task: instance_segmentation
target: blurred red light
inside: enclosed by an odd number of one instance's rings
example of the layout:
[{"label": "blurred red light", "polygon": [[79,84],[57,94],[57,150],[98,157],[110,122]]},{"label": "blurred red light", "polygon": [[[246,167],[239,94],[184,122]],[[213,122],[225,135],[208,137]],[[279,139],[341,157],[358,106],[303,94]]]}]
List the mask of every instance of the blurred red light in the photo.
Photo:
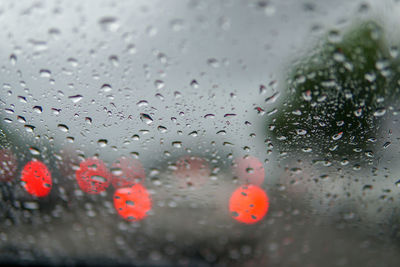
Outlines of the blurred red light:
[{"label": "blurred red light", "polygon": [[234,161],[234,165],[233,169],[235,174],[243,184],[252,184],[260,186],[263,182],[264,181],[265,171],[263,165],[263,163],[259,161],[256,157],[250,156],[243,158],[239,158]]},{"label": "blurred red light", "polygon": [[75,173],[76,175],[76,179],[81,190],[89,194],[98,194],[106,190],[110,183],[110,179],[111,175],[108,171],[103,161],[97,158],[88,158],[80,163],[79,168]]},{"label": "blurred red light", "polygon": [[149,194],[146,188],[141,184],[136,184],[131,187],[120,188],[115,191],[114,198],[114,206],[118,213],[121,217],[128,221],[138,221],[143,219],[147,216],[147,212],[151,210],[152,206],[152,202]]},{"label": "blurred red light", "polygon": [[21,179],[24,184],[24,187],[28,193],[34,196],[40,197],[44,197],[50,193],[52,186],[52,180],[51,175],[48,169],[45,164],[39,161],[34,159],[26,164],[22,170]]},{"label": "blurred red light", "polygon": [[146,175],[143,166],[140,161],[132,158],[122,157],[119,160],[113,163],[111,168],[112,178],[112,183],[115,188],[128,187],[133,185],[137,183],[143,183],[145,179]]},{"label": "blurred red light", "polygon": [[269,206],[269,200],[267,195],[265,191],[261,188],[255,185],[245,185],[236,189],[232,194],[229,203],[229,209],[234,219],[240,222],[248,224],[253,224],[258,222],[267,214]]}]

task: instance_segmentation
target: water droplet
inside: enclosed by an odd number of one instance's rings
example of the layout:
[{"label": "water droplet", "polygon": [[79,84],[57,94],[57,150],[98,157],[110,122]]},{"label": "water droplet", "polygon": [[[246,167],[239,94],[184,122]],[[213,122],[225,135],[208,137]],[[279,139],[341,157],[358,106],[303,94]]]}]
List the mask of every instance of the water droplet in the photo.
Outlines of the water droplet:
[{"label": "water droplet", "polygon": [[194,137],[197,137],[198,135],[197,131],[192,131],[192,132],[187,135]]},{"label": "water droplet", "polygon": [[214,68],[218,68],[219,67],[219,63],[217,59],[213,58],[211,58],[207,60],[207,64],[212,67]]},{"label": "water droplet", "polygon": [[120,26],[117,19],[113,17],[104,17],[99,20],[99,24],[102,30],[105,31],[112,32],[116,32],[120,27]]},{"label": "water droplet", "polygon": [[163,126],[161,126],[161,125],[157,127],[158,131],[161,133],[166,133],[167,132],[167,128]]},{"label": "water droplet", "polygon": [[109,58],[110,63],[115,67],[118,67],[119,65],[119,60],[117,56],[115,55],[111,55]]},{"label": "water droplet", "polygon": [[385,115],[386,111],[386,109],[384,108],[378,108],[378,110],[377,108],[373,114],[375,117],[380,117],[384,115]]},{"label": "water droplet", "polygon": [[85,117],[85,119],[86,123],[91,124],[92,124],[92,118],[88,117]]},{"label": "water droplet", "polygon": [[177,148],[181,148],[182,146],[182,142],[180,141],[174,141],[173,143],[172,141],[172,146]]},{"label": "water droplet", "polygon": [[373,83],[376,79],[376,74],[374,73],[366,73],[364,76],[367,81],[371,83]]},{"label": "water droplet", "polygon": [[213,114],[207,114],[203,117],[205,118],[209,118],[212,119],[216,116]]},{"label": "water droplet", "polygon": [[42,69],[39,71],[40,77],[44,78],[48,78],[51,77],[51,71],[46,69]]},{"label": "water droplet", "polygon": [[148,105],[148,101],[144,100],[142,100],[136,103],[138,104],[135,104],[139,107],[149,106]]},{"label": "water droplet", "polygon": [[340,139],[341,137],[342,139],[343,133],[344,132],[340,132],[332,136],[332,139],[335,140],[335,141]]},{"label": "water droplet", "polygon": [[165,84],[162,80],[156,80],[154,83],[155,87],[158,89],[160,89],[164,88]]},{"label": "water droplet", "polygon": [[178,31],[182,30],[183,28],[183,21],[179,19],[175,19],[170,22],[170,23],[172,30],[177,32]]},{"label": "water droplet", "polygon": [[58,124],[58,128],[63,132],[68,132],[69,130],[69,128],[64,124]]},{"label": "water droplet", "polygon": [[156,27],[152,26],[148,26],[146,29],[146,34],[147,32],[148,36],[152,37],[156,35],[158,31]]},{"label": "water droplet", "polygon": [[82,100],[83,96],[78,94],[78,95],[69,96],[68,98],[74,103],[77,103]]},{"label": "water droplet", "polygon": [[43,110],[41,106],[34,106],[33,109],[36,113],[40,113],[39,114],[43,112]]},{"label": "water droplet", "polygon": [[307,133],[307,131],[303,129],[296,129],[296,133],[299,135],[306,135]]},{"label": "water droplet", "polygon": [[197,81],[196,80],[192,80],[190,84],[192,88],[196,89],[199,88],[199,85]]},{"label": "water droplet", "polygon": [[271,104],[275,102],[276,102],[276,101],[279,97],[280,96],[280,92],[277,92],[275,93],[269,97],[266,98],[265,101],[267,104]]},{"label": "water droplet", "polygon": [[224,118],[227,118],[236,116],[236,114],[232,113],[226,113],[228,114],[224,114]]},{"label": "water droplet", "polygon": [[140,118],[142,121],[143,122],[149,125],[150,124],[154,121],[153,120],[150,116],[150,115],[144,113],[140,113]]},{"label": "water droplet", "polygon": [[10,61],[11,65],[15,65],[17,61],[17,58],[15,54],[11,54],[9,60],[10,58]]},{"label": "water droplet", "polygon": [[108,140],[106,139],[99,139],[97,142],[100,147],[104,147],[107,146],[108,142]]},{"label": "water droplet", "polygon": [[40,155],[41,153],[41,152],[38,148],[34,147],[31,146],[29,149],[30,153],[33,155]]},{"label": "water droplet", "polygon": [[391,142],[385,142],[383,146],[384,149],[388,148],[391,144]]},{"label": "water droplet", "polygon": [[26,123],[26,119],[22,116],[17,116],[17,121],[21,123]]},{"label": "water droplet", "polygon": [[67,61],[72,67],[77,67],[78,65],[78,61],[74,58],[68,58]]},{"label": "water droplet", "polygon": [[307,91],[302,93],[302,96],[305,101],[311,101],[312,99],[311,92],[312,91],[308,90]]},{"label": "water droplet", "polygon": [[354,115],[357,117],[361,117],[362,113],[362,109],[361,108],[357,109],[355,112],[354,110]]},{"label": "water droplet", "polygon": [[107,84],[103,84],[101,87],[101,91],[106,92],[106,93],[112,91],[112,89],[111,85]]}]

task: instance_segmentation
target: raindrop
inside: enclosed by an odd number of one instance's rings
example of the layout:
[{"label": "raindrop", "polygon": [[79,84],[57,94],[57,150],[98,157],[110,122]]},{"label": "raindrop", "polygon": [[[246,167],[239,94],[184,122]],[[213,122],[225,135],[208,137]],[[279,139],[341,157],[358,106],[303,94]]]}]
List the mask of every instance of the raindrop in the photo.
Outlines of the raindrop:
[{"label": "raindrop", "polygon": [[198,135],[197,131],[192,131],[192,132],[187,135],[194,137],[197,137]]},{"label": "raindrop", "polygon": [[158,131],[161,133],[166,133],[167,132],[167,128],[163,126],[161,126],[161,125],[157,127]]},{"label": "raindrop", "polygon": [[269,97],[266,98],[265,101],[267,104],[271,104],[275,102],[277,102],[275,101],[279,98],[280,94],[281,93],[277,92],[275,93]]},{"label": "raindrop", "polygon": [[68,98],[74,103],[77,103],[82,100],[83,96],[78,94],[78,95],[69,96]]},{"label": "raindrop", "polygon": [[48,78],[51,77],[51,71],[46,69],[42,69],[39,71],[40,77],[44,78]]},{"label": "raindrop", "polygon": [[302,113],[300,110],[296,110],[292,111],[292,114],[295,115],[299,116],[303,114]]},{"label": "raindrop", "polygon": [[213,58],[211,58],[207,60],[207,64],[212,67],[214,68],[218,68],[219,67],[219,63],[217,59]]},{"label": "raindrop", "polygon": [[78,61],[74,58],[68,58],[67,61],[72,67],[77,67],[78,65]]},{"label": "raindrop", "polygon": [[156,28],[152,26],[148,26],[146,30],[146,33],[151,37],[155,36],[156,35],[158,31],[157,28]]},{"label": "raindrop", "polygon": [[299,135],[306,135],[307,133],[307,131],[303,129],[296,129],[296,133]]},{"label": "raindrop", "polygon": [[343,132],[340,132],[332,136],[332,139],[336,141],[337,140],[341,139],[343,134]]},{"label": "raindrop", "polygon": [[10,63],[13,65],[15,65],[17,61],[17,58],[15,54],[11,54],[9,60],[10,58]]},{"label": "raindrop", "polygon": [[180,141],[174,141],[173,143],[172,141],[172,146],[177,148],[181,148],[182,146],[182,142]]},{"label": "raindrop", "polygon": [[199,88],[199,85],[197,81],[196,80],[192,80],[190,84],[192,88],[196,88],[195,89]]},{"label": "raindrop", "polygon": [[29,147],[29,150],[32,155],[40,155],[41,153],[41,152],[38,148],[34,147]]},{"label": "raindrop", "polygon": [[121,176],[123,174],[123,170],[120,168],[118,167],[114,167],[110,169],[112,174],[116,176]]},{"label": "raindrop", "polygon": [[64,124],[58,124],[58,128],[63,132],[68,132],[69,130],[69,128]]},{"label": "raindrop", "polygon": [[142,100],[138,102],[137,101],[137,106],[140,107],[148,106],[148,102],[146,100]]},{"label": "raindrop", "polygon": [[170,24],[171,27],[173,31],[177,31],[175,32],[182,30],[183,28],[183,21],[179,19],[175,19],[171,21]]},{"label": "raindrop", "polygon": [[17,116],[17,121],[21,123],[26,123],[26,119],[22,116]]},{"label": "raindrop", "polygon": [[378,110],[377,108],[373,114],[375,117],[380,117],[384,115],[385,115],[386,111],[386,109],[384,108],[378,108]]},{"label": "raindrop", "polygon": [[384,143],[383,147],[384,149],[388,148],[391,144],[391,142],[387,142],[385,143]]},{"label": "raindrop", "polygon": [[357,117],[361,117],[362,113],[362,109],[361,108],[357,109],[355,112],[354,110],[354,115]]},{"label": "raindrop", "polygon": [[106,139],[99,139],[97,142],[100,147],[104,147],[107,146],[108,142],[108,140]]},{"label": "raindrop", "polygon": [[35,128],[37,128],[35,126],[31,125],[24,125],[24,129],[25,128],[27,132],[33,133]]},{"label": "raindrop", "polygon": [[116,18],[112,17],[104,17],[99,20],[99,24],[101,28],[103,31],[116,32],[120,27],[120,26]]},{"label": "raindrop", "polygon": [[162,80],[156,80],[154,83],[155,87],[158,89],[160,89],[164,88],[165,84]]},{"label": "raindrop", "polygon": [[227,118],[236,116],[236,114],[232,113],[226,113],[228,114],[224,114],[224,118]]},{"label": "raindrop", "polygon": [[302,93],[302,96],[305,101],[311,101],[312,99],[311,92],[312,91],[308,90],[307,91]]},{"label": "raindrop", "polygon": [[115,67],[118,67],[119,65],[119,60],[117,56],[115,55],[111,55],[109,58],[110,63]]},{"label": "raindrop", "polygon": [[101,91],[106,92],[110,92],[112,89],[111,85],[107,84],[103,84],[101,87]]},{"label": "raindrop", "polygon": [[143,122],[149,125],[150,124],[154,121],[153,120],[150,116],[150,115],[144,113],[140,113],[140,118],[142,121]]},{"label": "raindrop", "polygon": [[214,114],[207,114],[203,117],[206,118],[210,118],[212,119],[216,116]]},{"label": "raindrop", "polygon": [[36,113],[40,113],[39,114],[43,112],[43,110],[41,106],[34,106],[33,109]]}]

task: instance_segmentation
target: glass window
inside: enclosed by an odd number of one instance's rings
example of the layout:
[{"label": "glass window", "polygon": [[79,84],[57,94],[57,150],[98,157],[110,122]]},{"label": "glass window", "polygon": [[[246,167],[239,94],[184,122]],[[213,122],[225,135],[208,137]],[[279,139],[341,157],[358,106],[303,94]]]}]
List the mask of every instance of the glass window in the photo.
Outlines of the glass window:
[{"label": "glass window", "polygon": [[143,1],[6,1],[0,2],[0,60],[0,264],[39,265],[252,266],[398,266],[400,233],[399,192],[400,183],[399,136],[400,72],[398,14],[400,9],[398,1],[315,1],[311,0],[265,1]]}]

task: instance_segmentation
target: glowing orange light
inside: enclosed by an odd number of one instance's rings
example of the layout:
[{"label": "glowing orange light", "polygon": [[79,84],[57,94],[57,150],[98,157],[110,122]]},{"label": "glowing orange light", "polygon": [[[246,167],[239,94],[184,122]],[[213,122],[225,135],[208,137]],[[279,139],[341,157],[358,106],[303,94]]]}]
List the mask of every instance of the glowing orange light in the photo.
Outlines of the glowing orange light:
[{"label": "glowing orange light", "polygon": [[75,171],[77,181],[79,186],[80,186],[81,190],[89,194],[98,194],[106,190],[109,185],[110,181],[110,174],[107,169],[104,163],[100,159],[94,158],[88,158],[80,163],[79,169]]},{"label": "glowing orange light", "polygon": [[14,154],[8,149],[1,149],[0,152],[0,181],[4,182],[14,180],[12,179],[16,176],[17,168],[17,160]]},{"label": "glowing orange light", "polygon": [[253,224],[261,220],[265,216],[268,211],[269,205],[269,200],[267,195],[263,189],[255,185],[244,185],[235,190],[232,194],[230,200],[229,205],[229,209],[231,213],[233,218],[240,222],[248,224]]},{"label": "glowing orange light", "polygon": [[235,160],[233,169],[236,176],[237,175],[239,179],[239,180],[246,184],[262,185],[260,184],[262,184],[264,180],[265,172],[263,165],[263,163],[259,161],[256,157],[250,156],[243,158],[239,158]]},{"label": "glowing orange light", "polygon": [[143,219],[147,216],[147,212],[151,210],[152,202],[149,194],[146,188],[141,184],[136,184],[131,187],[120,188],[115,191],[114,198],[114,206],[118,213],[121,217],[128,221],[138,221]]},{"label": "glowing orange light", "polygon": [[198,157],[190,156],[192,157],[186,156],[178,160],[176,164],[177,169],[174,171],[174,175],[180,179],[181,185],[182,187],[195,186],[200,186],[204,184],[207,180],[210,175],[210,170],[206,160]]},{"label": "glowing orange light", "polygon": [[32,160],[25,165],[22,171],[21,175],[21,179],[24,184],[24,187],[28,193],[34,196],[39,197],[44,197],[50,193],[52,186],[52,180],[51,175],[48,169],[45,164],[37,160]]},{"label": "glowing orange light", "polygon": [[143,166],[140,161],[132,158],[122,157],[119,160],[113,163],[111,168],[112,178],[112,183],[115,188],[127,187],[131,186],[135,184],[144,182],[146,174]]}]

